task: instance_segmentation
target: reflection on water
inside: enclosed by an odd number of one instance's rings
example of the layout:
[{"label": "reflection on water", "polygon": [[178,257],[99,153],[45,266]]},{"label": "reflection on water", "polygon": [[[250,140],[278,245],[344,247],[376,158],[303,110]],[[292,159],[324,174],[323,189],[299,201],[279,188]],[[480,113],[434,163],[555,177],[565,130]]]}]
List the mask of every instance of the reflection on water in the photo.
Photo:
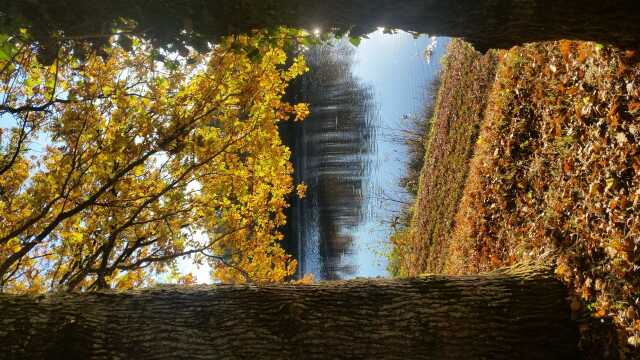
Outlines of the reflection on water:
[{"label": "reflection on water", "polygon": [[291,148],[296,182],[304,181],[308,186],[307,195],[303,200],[291,198],[292,205],[288,212],[288,225],[284,230],[287,250],[299,260],[298,275],[313,272],[318,279],[333,279],[349,277],[357,270],[350,255],[353,251],[353,233],[362,220],[364,213],[363,183],[368,171],[369,157],[372,151],[374,133],[372,121],[375,112],[372,89],[364,84],[352,74],[354,49],[343,41],[333,45],[324,44],[313,47],[304,54],[311,71],[289,87],[289,94],[292,101],[310,103],[311,116],[301,124],[283,123],[281,130],[284,140]]},{"label": "reflection on water", "polygon": [[283,139],[291,148],[297,182],[304,181],[310,187],[304,200],[291,199],[292,207],[288,209],[288,224],[284,231],[286,238],[285,248],[299,260],[299,274],[313,273],[320,279],[351,278],[355,276],[384,276],[386,272],[386,259],[381,255],[391,230],[389,223],[397,214],[399,203],[386,201],[378,195],[383,193],[402,200],[402,190],[399,181],[405,170],[406,148],[389,136],[403,129],[402,119],[411,116],[421,116],[425,98],[431,97],[426,86],[439,71],[441,59],[449,39],[441,38],[432,50],[431,62],[425,61],[424,50],[432,40],[427,36],[416,37],[402,32],[391,35],[378,31],[371,34],[355,49],[346,42],[335,46],[322,45],[313,48],[305,55],[312,71],[290,87],[289,95],[291,102],[302,101],[311,103],[311,117],[302,124],[285,123],[281,129]]}]

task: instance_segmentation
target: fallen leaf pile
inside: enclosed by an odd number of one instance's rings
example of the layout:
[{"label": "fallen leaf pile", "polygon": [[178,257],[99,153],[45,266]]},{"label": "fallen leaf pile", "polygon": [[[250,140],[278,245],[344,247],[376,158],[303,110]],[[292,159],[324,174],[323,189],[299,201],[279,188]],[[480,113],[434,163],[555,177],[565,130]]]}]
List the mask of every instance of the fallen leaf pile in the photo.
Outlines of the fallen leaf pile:
[{"label": "fallen leaf pile", "polygon": [[566,283],[590,310],[593,317],[613,320],[631,346],[640,345],[640,69],[638,54],[591,43],[561,41],[528,45],[503,52],[467,181],[448,246],[445,269],[449,273],[466,273],[483,271],[521,261],[537,261],[555,264],[557,276]]}]

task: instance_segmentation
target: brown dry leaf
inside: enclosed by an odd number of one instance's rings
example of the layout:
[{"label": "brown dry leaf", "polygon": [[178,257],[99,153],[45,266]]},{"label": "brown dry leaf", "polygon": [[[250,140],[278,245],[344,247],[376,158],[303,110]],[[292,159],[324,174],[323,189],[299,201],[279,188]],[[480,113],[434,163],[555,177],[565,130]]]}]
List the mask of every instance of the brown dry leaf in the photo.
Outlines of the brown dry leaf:
[{"label": "brown dry leaf", "polygon": [[616,139],[620,145],[626,144],[628,140],[626,136],[623,132],[617,132],[615,136]]},{"label": "brown dry leaf", "polygon": [[573,167],[572,163],[568,161],[565,161],[563,165],[563,170],[567,173],[568,173],[572,172],[574,168]]},{"label": "brown dry leaf", "polygon": [[614,127],[618,125],[620,119],[619,108],[619,104],[618,102],[614,102],[611,106],[610,111],[609,109],[608,117],[610,126]]},{"label": "brown dry leaf", "polygon": [[631,113],[635,113],[639,111],[640,109],[640,101],[636,100],[632,100],[628,105],[629,112]]}]

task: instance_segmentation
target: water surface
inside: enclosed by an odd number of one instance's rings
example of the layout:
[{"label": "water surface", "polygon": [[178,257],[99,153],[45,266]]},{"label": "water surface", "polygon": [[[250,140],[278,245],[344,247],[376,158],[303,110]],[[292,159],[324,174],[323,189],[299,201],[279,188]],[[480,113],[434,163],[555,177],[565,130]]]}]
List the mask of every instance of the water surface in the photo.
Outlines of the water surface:
[{"label": "water surface", "polygon": [[293,199],[288,215],[289,224],[286,229],[287,247],[299,260],[299,275],[313,273],[317,279],[345,279],[360,276],[387,276],[385,253],[387,239],[391,229],[389,225],[399,209],[399,203],[385,199],[389,197],[406,200],[406,196],[397,184],[403,171],[406,152],[395,135],[404,125],[402,119],[408,116],[420,116],[427,94],[428,84],[440,69],[440,59],[447,43],[447,39],[439,39],[429,63],[425,58],[424,51],[431,40],[425,35],[417,39],[407,33],[387,34],[377,31],[355,48],[344,41],[332,46],[323,45],[310,49],[306,55],[311,71],[291,87],[290,95],[293,101],[310,102],[311,115],[302,125],[285,127],[282,135],[292,148],[296,182],[304,181],[308,186],[307,197],[301,200]]}]

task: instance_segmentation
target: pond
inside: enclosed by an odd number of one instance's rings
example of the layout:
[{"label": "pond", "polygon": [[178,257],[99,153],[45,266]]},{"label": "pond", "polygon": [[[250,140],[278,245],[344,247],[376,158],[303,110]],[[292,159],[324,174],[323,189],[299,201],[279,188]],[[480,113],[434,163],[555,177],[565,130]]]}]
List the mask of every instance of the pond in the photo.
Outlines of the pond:
[{"label": "pond", "polygon": [[288,224],[285,229],[285,248],[299,260],[298,277],[312,272],[316,279],[342,279],[387,275],[385,253],[387,249],[386,240],[391,230],[390,224],[397,215],[400,204],[408,198],[398,184],[404,170],[406,151],[397,136],[404,126],[403,119],[421,115],[426,99],[430,97],[428,84],[440,71],[440,58],[444,52],[448,39],[440,38],[435,44],[430,59],[425,58],[425,50],[432,41],[428,36],[415,37],[408,33],[385,34],[377,30],[355,48],[345,40],[332,44],[315,46],[305,53],[311,71],[291,86],[289,93],[292,101],[309,102],[312,115],[301,124],[285,124],[282,129],[283,140],[291,147],[296,182],[304,182],[308,187],[305,199],[292,198],[292,205],[287,214]]}]

